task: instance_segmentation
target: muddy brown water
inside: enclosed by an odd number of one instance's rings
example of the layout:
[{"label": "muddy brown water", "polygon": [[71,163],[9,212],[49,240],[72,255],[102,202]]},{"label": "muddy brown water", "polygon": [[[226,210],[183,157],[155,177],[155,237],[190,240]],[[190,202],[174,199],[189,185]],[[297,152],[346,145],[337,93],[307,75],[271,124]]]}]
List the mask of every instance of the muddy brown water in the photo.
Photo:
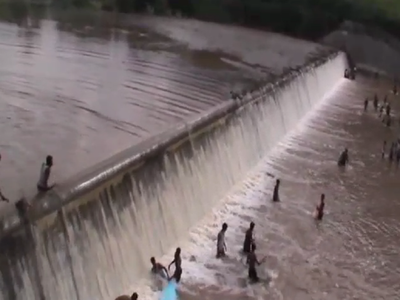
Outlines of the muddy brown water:
[{"label": "muddy brown water", "polygon": [[[398,138],[400,98],[390,93],[391,85],[383,81],[360,78],[355,82],[347,81],[334,95],[330,101],[324,104],[305,126],[304,131],[262,163],[258,171],[249,178],[243,188],[243,197],[264,199],[261,205],[238,213],[243,222],[240,229],[235,227],[231,230],[245,230],[249,220],[255,221],[259,257],[266,256],[265,268],[272,277],[272,282],[246,286],[244,266],[228,259],[223,269],[211,262],[209,266],[222,286],[194,284],[183,284],[182,299],[332,299],[399,299],[400,260],[398,256],[400,227],[400,187],[399,183],[400,171],[396,165],[381,157],[382,141],[392,142]],[[390,128],[384,126],[370,103],[368,112],[363,112],[363,102],[366,97],[372,98],[376,92],[381,99],[387,94],[392,107],[394,125]],[[312,216],[321,193],[326,193],[326,212],[322,223],[314,223]],[[270,179],[270,173],[282,179],[281,192],[281,203],[270,203],[274,179]],[[350,165],[344,170],[338,169],[336,163],[341,150],[347,147],[350,152]],[[237,283],[241,288],[227,288],[225,283],[243,273],[243,279]]]}]

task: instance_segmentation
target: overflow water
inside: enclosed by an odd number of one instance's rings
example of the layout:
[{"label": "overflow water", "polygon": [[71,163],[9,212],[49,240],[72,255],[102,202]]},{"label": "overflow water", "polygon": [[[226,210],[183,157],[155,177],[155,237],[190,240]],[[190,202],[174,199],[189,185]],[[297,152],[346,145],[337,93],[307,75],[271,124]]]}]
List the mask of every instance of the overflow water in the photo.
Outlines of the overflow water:
[{"label": "overflow water", "polygon": [[[168,252],[173,245],[186,238],[190,228],[198,223],[223,197],[236,184],[287,134],[293,130],[307,113],[324,98],[343,77],[347,62],[344,54],[340,53],[325,61],[322,65],[300,72],[291,80],[275,86],[270,85],[266,88],[247,96],[246,103],[234,113],[218,120],[201,130],[189,131],[188,138],[176,143],[165,150],[163,155],[130,166],[104,180],[92,190],[86,191],[55,212],[37,221],[29,232],[31,242],[22,249],[18,237],[12,240],[16,247],[9,247],[7,259],[3,259],[2,275],[3,299],[112,299],[123,292],[130,292],[132,285],[142,278],[149,268],[149,256],[158,257]],[[64,198],[62,193],[53,202]]]}]

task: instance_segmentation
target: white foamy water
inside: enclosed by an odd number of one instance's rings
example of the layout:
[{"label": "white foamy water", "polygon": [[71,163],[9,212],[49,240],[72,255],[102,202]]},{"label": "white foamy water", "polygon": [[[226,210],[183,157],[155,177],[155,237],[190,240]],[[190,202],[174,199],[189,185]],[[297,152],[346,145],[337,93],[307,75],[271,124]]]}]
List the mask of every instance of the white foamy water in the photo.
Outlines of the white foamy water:
[{"label": "white foamy water", "polygon": [[[250,221],[255,205],[270,195],[263,193],[271,185],[259,175],[267,169],[253,169],[273,150],[278,154],[280,147],[276,148],[283,138],[297,129],[305,116],[317,106],[343,77],[346,61],[343,53],[319,67],[299,75],[295,80],[269,94],[264,91],[252,96],[261,101],[244,106],[233,120],[227,122],[224,127],[201,141],[192,141],[192,156],[177,152],[164,159],[161,173],[159,166],[146,169],[139,180],[134,178],[134,171],[114,180],[103,190],[94,191],[86,198],[95,199],[96,207],[87,205],[80,208],[64,207],[59,220],[66,227],[56,236],[36,230],[37,249],[31,261],[37,261],[39,277],[28,271],[33,267],[22,268],[18,298],[34,298],[41,293],[48,299],[112,299],[123,293],[129,293],[137,289],[142,297],[152,299],[157,295],[146,280],[141,281],[150,268],[149,257],[165,255],[161,261],[166,263],[174,246],[179,245],[183,248],[184,269],[182,289],[198,294],[200,286],[206,286],[209,291],[219,292],[223,289],[240,296],[249,296],[246,289],[236,287],[244,284],[245,269],[237,254],[242,245],[243,231]],[[228,264],[215,260],[215,237],[223,220],[227,221],[231,227],[227,234],[228,245],[232,258]],[[280,275],[269,265],[271,277]],[[279,235],[280,228],[276,226],[275,231]],[[238,265],[243,267],[237,275]],[[37,286],[42,286],[42,290],[37,292]]]},{"label": "white foamy water", "polygon": [[[319,103],[300,120],[297,126],[291,131],[275,146],[261,160],[254,169],[248,172],[244,180],[236,184],[228,194],[224,196],[221,200],[203,220],[191,229],[187,240],[178,242],[175,246],[183,249],[184,273],[180,290],[186,300],[192,296],[199,298],[199,290],[210,290],[212,294],[223,294],[240,297],[265,297],[265,288],[257,286],[250,288],[245,284],[247,276],[247,267],[244,263],[245,259],[240,253],[243,246],[244,234],[250,222],[257,218],[257,208],[264,205],[271,209],[274,205],[271,201],[273,187],[275,183],[275,176],[271,175],[278,172],[272,165],[274,160],[279,160],[280,156],[285,155],[285,150],[296,145],[296,138],[306,130],[309,120],[319,113],[323,105],[329,102],[335,91],[341,87],[346,80],[342,78],[323,98]],[[221,226],[225,221],[229,226],[226,236],[228,251],[228,258],[223,260],[215,259],[216,247],[216,237]],[[145,278],[139,285],[134,285],[133,290],[138,291],[142,299],[157,299],[159,292],[154,290],[154,286],[151,280]],[[271,281],[268,288],[268,293],[273,293],[279,297],[280,291],[274,288],[274,279],[279,276],[279,272],[263,264],[259,269],[259,275],[263,278],[269,277]],[[163,256],[159,261],[167,266],[171,262],[175,250],[173,248],[168,254]],[[269,223],[269,230],[284,237],[283,228],[274,223]],[[202,295],[203,299],[208,299],[206,295]],[[305,183],[298,177],[298,182]],[[264,255],[259,255],[260,260]]]}]

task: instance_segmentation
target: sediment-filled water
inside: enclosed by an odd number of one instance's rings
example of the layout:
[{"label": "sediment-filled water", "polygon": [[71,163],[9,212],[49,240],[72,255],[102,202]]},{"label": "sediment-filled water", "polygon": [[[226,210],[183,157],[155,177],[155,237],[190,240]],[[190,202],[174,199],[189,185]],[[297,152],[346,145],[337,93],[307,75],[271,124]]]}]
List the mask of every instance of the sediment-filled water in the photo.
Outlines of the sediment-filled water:
[{"label": "sediment-filled water", "polygon": [[[253,94],[256,101],[243,107],[232,120],[228,120],[213,133],[204,136],[200,139],[192,139],[189,147],[185,146],[181,149],[172,147],[168,155],[150,163],[139,173],[132,171],[111,181],[98,190],[75,202],[90,201],[75,209],[73,203],[63,208],[54,222],[48,219],[38,222],[31,230],[33,243],[28,250],[10,261],[15,278],[9,279],[9,267],[3,270],[4,278],[9,280],[6,298],[71,299],[109,299],[130,291],[148,273],[150,256],[158,257],[168,252],[173,245],[186,240],[188,231],[205,217],[235,185],[240,183],[255,166],[288,134],[297,127],[299,123],[342,79],[347,61],[342,53],[318,67],[301,73],[291,82],[275,87],[273,91],[265,89]],[[214,249],[210,248],[206,256],[213,260]],[[201,258],[196,255],[195,260],[201,262]],[[190,252],[183,254],[186,260]]]},{"label": "sediment-filled water", "polygon": [[[2,126],[3,140],[0,149],[2,155],[0,179],[2,183],[2,191],[12,200],[33,196],[40,166],[46,155],[52,154],[55,162],[51,180],[60,184],[69,177],[139,142],[191,118],[229,99],[231,91],[238,93],[249,88],[273,74],[280,74],[285,68],[303,65],[309,56],[323,48],[319,45],[259,31],[205,23],[194,21],[109,14],[54,12],[33,15],[28,12],[12,20],[6,19],[0,22],[0,54],[2,58],[0,72],[1,112],[0,122]],[[4,208],[4,203],[0,203],[0,210]]]}]

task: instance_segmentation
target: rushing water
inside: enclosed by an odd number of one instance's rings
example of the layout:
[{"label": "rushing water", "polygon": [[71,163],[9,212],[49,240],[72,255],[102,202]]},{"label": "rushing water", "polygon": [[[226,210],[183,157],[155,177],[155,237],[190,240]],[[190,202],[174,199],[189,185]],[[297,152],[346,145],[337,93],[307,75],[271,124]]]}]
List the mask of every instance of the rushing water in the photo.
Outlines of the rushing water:
[{"label": "rushing water", "polygon": [[[0,176],[3,191],[11,199],[33,195],[40,165],[46,155],[53,154],[55,161],[52,179],[59,182],[96,163],[148,137],[175,125],[228,99],[231,91],[238,92],[271,74],[280,73],[284,68],[303,64],[309,54],[318,49],[315,45],[265,33],[191,21],[136,17],[104,14],[100,15],[78,13],[55,13],[38,17],[27,15],[20,17],[16,23],[0,22],[0,53],[1,59],[0,77],[2,142],[0,146],[2,157],[2,171]],[[247,45],[253,45],[253,50],[241,47],[237,40],[247,41]],[[263,48],[268,50],[269,56],[260,56]],[[252,68],[249,63],[258,64]]]}]

